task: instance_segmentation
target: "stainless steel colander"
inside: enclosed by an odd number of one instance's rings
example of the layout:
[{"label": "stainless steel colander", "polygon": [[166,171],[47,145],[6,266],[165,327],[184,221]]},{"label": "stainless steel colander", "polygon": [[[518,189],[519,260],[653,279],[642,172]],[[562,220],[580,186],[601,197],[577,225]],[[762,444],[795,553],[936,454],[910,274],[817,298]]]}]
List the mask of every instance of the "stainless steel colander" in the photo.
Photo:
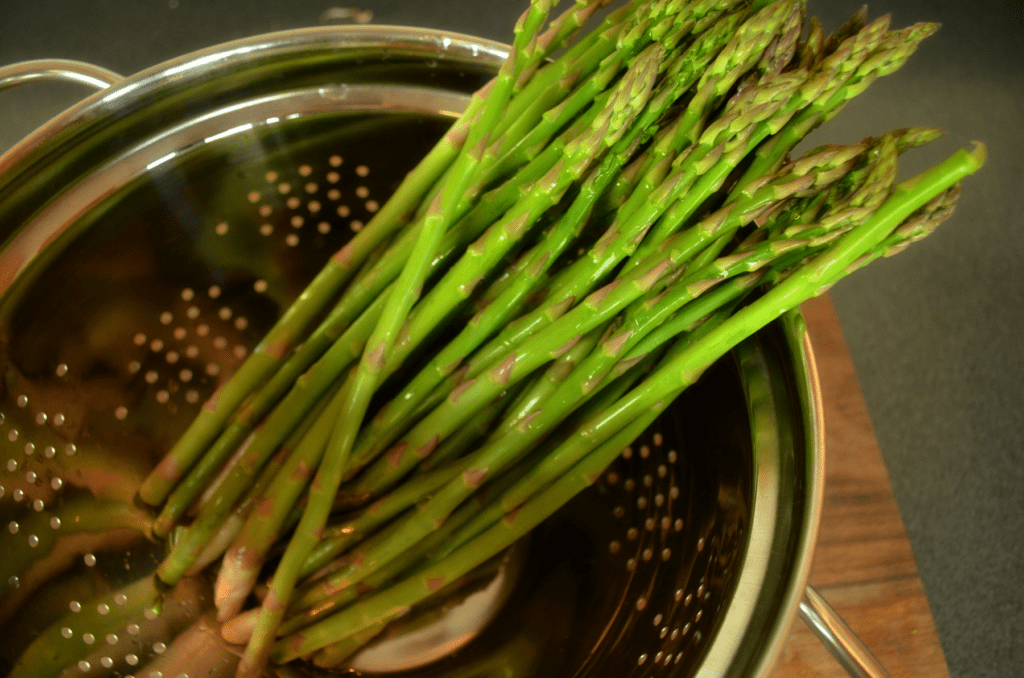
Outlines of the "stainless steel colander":
[{"label": "stainless steel colander", "polygon": [[[171,670],[167,656],[203,647],[209,593],[200,579],[177,591],[162,616],[108,630],[97,598],[152,571],[164,548],[143,536],[133,498],[136,485],[330,255],[364,224],[505,56],[504,46],[465,36],[393,27],[332,27],[261,36],[190,55],[125,79],[71,65],[68,72],[114,83],[47,124],[0,159],[0,448],[0,550],[4,580],[0,584],[0,666],[9,666],[32,637],[71,611],[97,624],[60,628],[61,642],[89,644],[89,656],[69,666],[66,675],[148,675]],[[822,455],[816,381],[801,319],[793,313],[765,330],[716,366],[610,468],[602,480],[529,537],[514,594],[471,644],[408,675],[622,676],[763,676],[772,666],[804,593],[820,503]],[[50,64],[15,71],[11,81],[53,71]],[[218,646],[212,660],[230,665],[232,655]]]}]

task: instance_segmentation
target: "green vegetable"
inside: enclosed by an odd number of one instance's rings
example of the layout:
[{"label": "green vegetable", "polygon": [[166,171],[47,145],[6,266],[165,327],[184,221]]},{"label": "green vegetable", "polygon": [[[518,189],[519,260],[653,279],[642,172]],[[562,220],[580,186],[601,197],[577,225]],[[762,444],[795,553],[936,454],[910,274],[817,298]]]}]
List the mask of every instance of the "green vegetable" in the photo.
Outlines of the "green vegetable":
[{"label": "green vegetable", "polygon": [[[162,510],[153,530],[182,535],[157,573],[169,585],[225,548],[216,591],[222,621],[240,613],[251,630],[238,676],[256,676],[266,664],[302,658],[333,667],[382,632],[392,620],[506,548],[597,479],[609,462],[710,365],[749,335],[872,260],[899,252],[950,216],[963,180],[982,166],[985,150],[962,151],[911,181],[894,186],[898,154],[938,138],[931,128],[900,129],[853,145],[820,147],[792,160],[795,146],[877,78],[896,71],[937,26],[928,23],[890,31],[888,17],[868,23],[862,11],[828,37],[800,0],[634,0],[613,11],[590,34],[575,36],[601,2],[582,0],[545,26],[553,3],[535,0],[516,25],[511,53],[497,74],[373,219],[325,268],[142,486],[140,499]],[[241,610],[268,562],[269,586],[258,610]],[[188,526],[178,526],[200,494],[200,510]]]}]

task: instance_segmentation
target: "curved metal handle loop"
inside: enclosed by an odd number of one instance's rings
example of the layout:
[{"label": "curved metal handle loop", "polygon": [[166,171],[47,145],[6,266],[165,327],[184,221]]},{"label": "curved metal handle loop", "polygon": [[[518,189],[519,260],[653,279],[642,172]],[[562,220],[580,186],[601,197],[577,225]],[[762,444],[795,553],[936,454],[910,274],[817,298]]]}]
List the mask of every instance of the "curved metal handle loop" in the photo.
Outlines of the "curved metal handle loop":
[{"label": "curved metal handle loop", "polygon": [[808,585],[799,607],[799,612],[801,617],[853,678],[891,678],[889,674],[857,636],[818,592]]},{"label": "curved metal handle loop", "polygon": [[20,85],[36,81],[57,81],[72,82],[88,86],[98,90],[104,89],[123,80],[122,76],[110,70],[81,61],[58,59],[43,59],[20,62],[0,68],[0,91]]}]

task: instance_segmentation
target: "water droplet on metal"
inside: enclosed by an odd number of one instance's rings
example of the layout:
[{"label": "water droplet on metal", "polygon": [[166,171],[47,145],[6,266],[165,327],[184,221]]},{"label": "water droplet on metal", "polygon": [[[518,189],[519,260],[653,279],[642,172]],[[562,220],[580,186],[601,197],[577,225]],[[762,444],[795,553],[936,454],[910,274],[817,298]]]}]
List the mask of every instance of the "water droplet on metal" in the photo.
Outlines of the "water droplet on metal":
[{"label": "water droplet on metal", "polygon": [[138,635],[140,632],[140,628],[137,624],[133,623],[126,627],[127,632],[131,635]]},{"label": "water droplet on metal", "polygon": [[92,567],[96,565],[97,560],[95,555],[91,553],[84,555],[83,560],[86,566]]},{"label": "water droplet on metal", "polygon": [[78,661],[78,667],[80,671],[85,672],[90,672],[91,666],[89,662],[85,660]]},{"label": "water droplet on metal", "polygon": [[14,459],[9,459],[7,463],[6,468],[9,473],[13,473],[17,471],[18,467],[18,462]]},{"label": "water droplet on metal", "polygon": [[641,654],[638,658],[638,665],[643,665],[647,660],[648,656],[645,652],[644,654]]},{"label": "water droplet on metal", "polygon": [[76,445],[72,443],[68,443],[65,447],[65,454],[68,456],[74,456],[77,451]]},{"label": "water droplet on metal", "polygon": [[105,604],[106,603],[102,603],[97,606],[97,612],[101,615],[105,615],[109,613],[110,609],[109,605]]},{"label": "water droplet on metal", "polygon": [[63,627],[61,630],[61,634],[65,639],[69,639],[73,637],[73,631],[68,627]]},{"label": "water droplet on metal", "polygon": [[17,589],[20,588],[20,581],[19,576],[13,575],[8,578],[8,586],[13,589]]},{"label": "water droplet on metal", "polygon": [[18,396],[16,401],[18,407],[25,408],[28,404],[28,396],[23,394]]},{"label": "water droplet on metal", "polygon": [[55,530],[59,529],[61,526],[61,522],[59,517],[55,516],[50,519],[50,527]]},{"label": "water droplet on metal", "polygon": [[18,438],[19,435],[17,430],[13,429],[8,432],[8,440],[11,442],[15,442]]},{"label": "water droplet on metal", "polygon": [[57,376],[61,377],[65,376],[68,372],[68,366],[62,363],[57,366],[56,371]]},{"label": "water droplet on metal", "polygon": [[106,640],[109,645],[116,645],[119,639],[117,635],[111,633],[106,636]]},{"label": "water droplet on metal", "polygon": [[157,642],[153,644],[153,649],[155,653],[160,654],[164,653],[168,647],[162,642]]},{"label": "water droplet on metal", "polygon": [[125,658],[126,663],[131,666],[135,666],[139,663],[139,659],[137,655],[133,654],[128,654]]},{"label": "water droplet on metal", "polygon": [[45,412],[38,412],[35,419],[37,425],[41,426],[45,424],[48,418]]},{"label": "water droplet on metal", "polygon": [[80,612],[82,608],[81,604],[77,601],[71,601],[69,604],[69,608],[72,612],[76,613]]},{"label": "water droplet on metal", "polygon": [[102,657],[100,661],[101,665],[107,668],[111,668],[113,665],[113,660],[109,657]]},{"label": "water droplet on metal", "polygon": [[28,538],[28,544],[30,548],[35,548],[39,545],[40,541],[38,536],[34,535],[30,535]]},{"label": "water droplet on metal", "polygon": [[[53,446],[49,446],[44,449],[44,454],[45,458],[49,459],[53,459],[56,455],[56,451]],[[56,422],[56,416],[55,418],[55,424]]]},{"label": "water droplet on metal", "polygon": [[8,526],[8,530],[12,535],[17,534],[20,528],[19,524],[15,521],[11,521]]},{"label": "water droplet on metal", "polygon": [[83,641],[87,644],[93,644],[95,641],[95,636],[90,633],[84,633],[82,636]]},{"label": "water droplet on metal", "polygon": [[33,509],[37,512],[41,512],[46,507],[42,499],[36,499],[33,503]]}]

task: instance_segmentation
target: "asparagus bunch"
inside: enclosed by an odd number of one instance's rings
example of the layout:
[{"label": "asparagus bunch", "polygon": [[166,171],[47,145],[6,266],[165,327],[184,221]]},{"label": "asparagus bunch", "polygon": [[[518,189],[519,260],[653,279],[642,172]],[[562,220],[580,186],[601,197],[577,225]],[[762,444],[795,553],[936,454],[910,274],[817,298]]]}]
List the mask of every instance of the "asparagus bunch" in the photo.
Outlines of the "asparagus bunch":
[{"label": "asparagus bunch", "polygon": [[[827,146],[790,160],[794,146],[877,78],[897,70],[935,25],[890,30],[887,17],[868,23],[861,12],[830,37],[807,15],[804,0],[634,0],[613,11],[589,35],[577,35],[601,2],[583,0],[548,23],[552,2],[535,0],[517,24],[512,49],[501,70],[365,228],[333,258],[229,382],[210,399],[195,422],[140,488],[139,498],[160,510],[153,532],[176,537],[156,576],[168,586],[220,559],[215,596],[227,638],[246,643],[238,674],[257,676],[266,664],[304,657],[333,666],[378,634],[388,623],[505,549],[599,477],[604,468],[713,362],[758,329],[872,259],[896,253],[949,217],[963,179],[983,164],[984,151],[962,152],[910,182],[894,185],[897,155],[938,136],[930,129],[901,130],[848,146]],[[263,573],[270,576],[259,607],[242,610]]]}]

